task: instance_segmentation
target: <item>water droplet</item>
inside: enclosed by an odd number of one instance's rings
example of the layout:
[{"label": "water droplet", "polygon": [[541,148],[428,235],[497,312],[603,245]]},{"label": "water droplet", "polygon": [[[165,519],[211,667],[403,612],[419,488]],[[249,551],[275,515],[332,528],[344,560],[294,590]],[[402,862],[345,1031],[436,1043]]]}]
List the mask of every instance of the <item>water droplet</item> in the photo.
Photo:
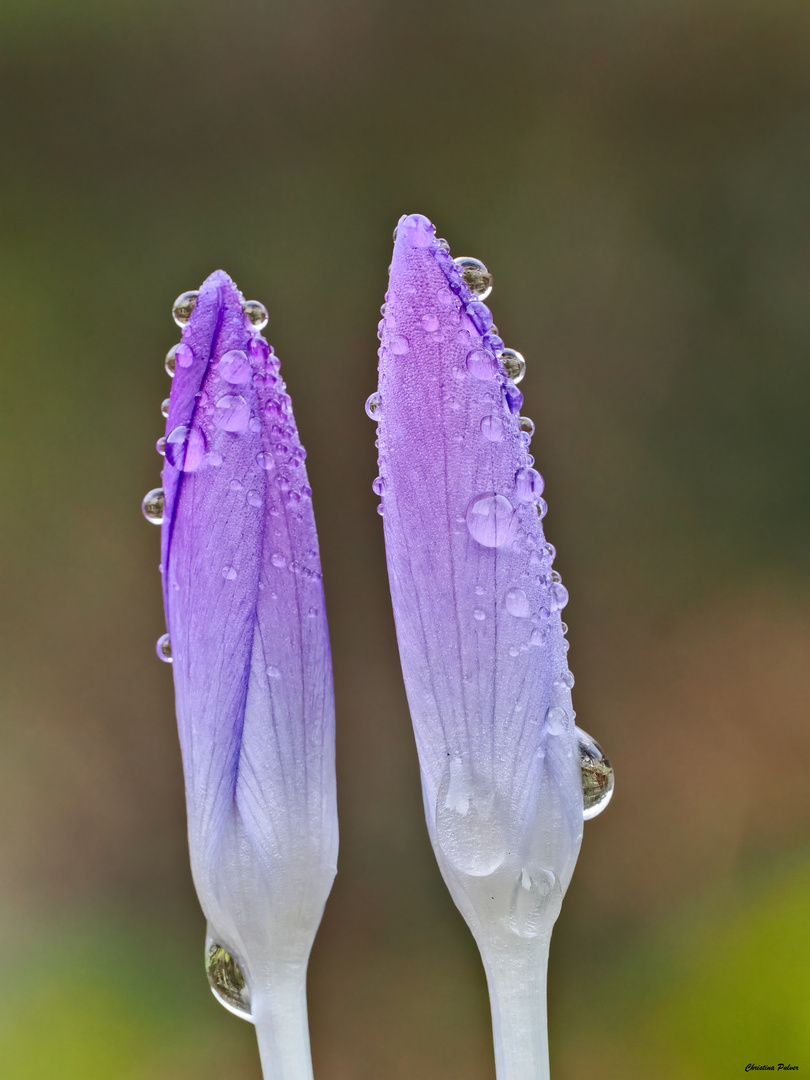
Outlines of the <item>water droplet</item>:
[{"label": "water droplet", "polygon": [[545,517],[548,511],[548,504],[542,497],[537,499],[537,514],[541,519]]},{"label": "water droplet", "polygon": [[521,468],[516,474],[515,480],[516,486],[516,499],[520,502],[535,502],[542,495],[544,488],[544,480],[540,473],[531,468]]},{"label": "water droplet", "polygon": [[428,248],[433,241],[435,229],[428,219],[418,213],[408,216],[401,221],[399,226],[402,230],[405,239],[412,247],[420,249]]},{"label": "water droplet", "polygon": [[568,625],[563,620],[561,623],[561,627],[563,635],[567,634],[569,629]]},{"label": "water droplet", "polygon": [[521,432],[529,435],[530,437],[534,435],[535,431],[535,424],[529,417],[521,416],[519,420],[519,424]]},{"label": "water droplet", "polygon": [[382,503],[379,503],[376,508],[378,515],[383,516],[384,514],[384,509]]},{"label": "water droplet", "polygon": [[271,555],[271,562],[274,567],[278,568],[282,568],[286,567],[286,556],[282,553],[278,552]]},{"label": "water droplet", "polygon": [[523,403],[523,396],[516,386],[511,380],[507,379],[505,390],[505,394],[509,410],[513,415],[519,413]]},{"label": "water droplet", "polygon": [[444,307],[449,307],[453,305],[454,301],[454,296],[450,289],[444,286],[436,293],[436,299],[438,304]]},{"label": "water droplet", "polygon": [[[474,590],[476,595],[480,596],[484,595],[485,590],[483,586],[477,585]],[[462,521],[465,519],[461,519]]]},{"label": "water droplet", "polygon": [[272,471],[275,467],[275,461],[272,454],[263,452],[261,452],[256,456],[256,460],[259,467],[267,471]]},{"label": "water droplet", "polygon": [[375,478],[372,484],[372,489],[375,494],[381,497],[383,494],[385,486],[385,482],[381,476]]},{"label": "water droplet", "polygon": [[142,512],[145,518],[154,524],[158,525],[162,524],[165,504],[165,496],[162,488],[149,490],[142,502]]},{"label": "water droplet", "polygon": [[486,617],[485,612],[481,609],[475,609],[473,615],[474,613],[474,618],[478,621],[484,621]]},{"label": "water droplet", "polygon": [[167,352],[165,360],[165,369],[170,378],[174,378],[176,369],[176,351],[179,346],[175,345]]},{"label": "water droplet", "polygon": [[532,632],[530,637],[531,645],[540,646],[545,642],[545,633],[537,627]]},{"label": "water droplet", "polygon": [[494,787],[473,773],[460,759],[453,759],[449,764],[439,788],[436,806],[436,836],[441,851],[456,870],[471,876],[487,876],[495,871],[504,861],[506,854],[501,810]]},{"label": "water droplet", "polygon": [[493,354],[486,350],[482,349],[475,349],[468,354],[466,361],[466,365],[469,372],[478,379],[483,380],[488,380],[494,378],[497,372],[497,362]]},{"label": "water droplet", "polygon": [[556,583],[561,583],[562,579],[560,573],[556,570],[552,570],[551,575],[551,580]]},{"label": "water droplet", "polygon": [[563,708],[556,706],[552,706],[547,709],[545,717],[546,726],[549,734],[554,735],[559,735],[564,733],[568,726],[568,714]]},{"label": "water droplet", "polygon": [[159,455],[165,456],[166,441],[166,437],[160,437],[156,443],[156,449]]},{"label": "water droplet", "polygon": [[281,672],[279,668],[274,666],[267,667],[267,674],[269,678],[273,679],[277,679],[281,677]]},{"label": "water droplet", "polygon": [[170,399],[167,398],[162,401],[161,406],[161,414],[164,418],[168,417],[170,403]]},{"label": "water droplet", "polygon": [[169,634],[165,632],[158,640],[156,644],[156,652],[159,658],[164,662],[169,663],[173,662],[171,646]]},{"label": "water droplet", "polygon": [[429,313],[422,316],[421,321],[423,328],[426,332],[436,332],[439,328],[439,320],[435,314]]},{"label": "water droplet", "polygon": [[614,776],[612,767],[598,743],[589,735],[577,726],[575,730],[578,738],[580,765],[583,789],[583,816],[587,821],[602,812],[611,800],[614,787]]},{"label": "water droplet", "polygon": [[227,565],[222,568],[222,575],[224,579],[232,581],[236,579],[238,575],[237,570],[232,566]]},{"label": "water droplet", "polygon": [[529,601],[524,590],[516,587],[511,589],[506,593],[505,602],[506,610],[512,615],[519,618],[527,618],[530,614],[530,606]]},{"label": "water droplet", "polygon": [[450,246],[448,241],[442,237],[437,240],[437,245],[439,249],[446,252],[450,252]]},{"label": "water droplet", "polygon": [[572,673],[567,668],[559,675],[559,682],[570,690],[575,684],[575,679]]},{"label": "water droplet", "polygon": [[217,468],[221,467],[223,460],[221,453],[213,449],[206,454],[204,459],[206,463],[212,467]]},{"label": "water droplet", "polygon": [[525,374],[526,368],[526,363],[524,358],[521,353],[509,348],[504,348],[501,354],[501,361],[508,377],[516,384],[522,380]]},{"label": "water droplet", "polygon": [[174,302],[172,309],[172,316],[176,324],[182,327],[189,323],[199,295],[199,290],[193,290],[182,293]]},{"label": "water droplet", "polygon": [[565,607],[569,599],[569,593],[565,586],[558,582],[552,582],[549,591],[550,605],[553,610],[560,610]]},{"label": "water droplet", "polygon": [[491,294],[493,282],[492,276],[483,262],[473,257],[457,257],[454,261],[461,271],[462,277],[470,291],[480,300],[484,300]]},{"label": "water droplet", "polygon": [[251,364],[245,351],[233,349],[226,352],[220,359],[217,365],[217,372],[224,380],[233,385],[240,385],[248,382],[251,377]]},{"label": "water droplet", "polygon": [[217,400],[216,404],[217,414],[215,418],[216,425],[223,430],[231,432],[242,432],[247,429],[250,416],[250,410],[247,400],[241,395],[224,395]]},{"label": "water droplet", "polygon": [[251,1011],[250,994],[242,972],[236,960],[219,944],[209,937],[206,941],[205,967],[208,980],[215,997],[226,1009],[242,1019],[251,1021]]},{"label": "water droplet", "polygon": [[248,351],[251,358],[260,366],[264,366],[268,361],[272,351],[267,341],[260,337],[252,337],[248,344]]},{"label": "water droplet", "polygon": [[390,347],[393,354],[398,355],[404,355],[408,352],[409,346],[409,340],[403,335],[393,335],[390,342]]},{"label": "water droplet", "polygon": [[173,429],[167,437],[166,446],[166,461],[172,466],[184,472],[193,472],[200,468],[205,454],[205,442],[202,433],[196,428],[190,429],[186,426],[182,425]]},{"label": "water droplet", "polygon": [[263,504],[262,496],[256,491],[251,490],[247,493],[246,500],[249,505],[255,508],[260,508]]},{"label": "water droplet", "polygon": [[503,496],[495,494],[478,496],[471,504],[466,515],[467,527],[473,539],[486,547],[498,548],[510,545],[514,540],[517,532],[518,522],[516,512],[510,501]]},{"label": "water droplet", "polygon": [[252,326],[256,329],[260,331],[266,327],[269,320],[269,315],[266,306],[258,301],[253,300],[243,301],[242,307],[245,315]]},{"label": "water droplet", "polygon": [[545,931],[550,931],[562,903],[562,891],[552,870],[542,868],[535,868],[530,873],[523,869],[513,889],[510,914],[510,927],[517,936],[526,939],[535,938]]},{"label": "water droplet", "polygon": [[493,415],[483,416],[480,425],[480,429],[483,435],[488,441],[495,442],[503,441],[505,433],[505,423],[500,417]]},{"label": "water droplet", "polygon": [[381,405],[381,398],[379,392],[373,392],[368,398],[365,403],[365,412],[372,420],[379,420]]}]

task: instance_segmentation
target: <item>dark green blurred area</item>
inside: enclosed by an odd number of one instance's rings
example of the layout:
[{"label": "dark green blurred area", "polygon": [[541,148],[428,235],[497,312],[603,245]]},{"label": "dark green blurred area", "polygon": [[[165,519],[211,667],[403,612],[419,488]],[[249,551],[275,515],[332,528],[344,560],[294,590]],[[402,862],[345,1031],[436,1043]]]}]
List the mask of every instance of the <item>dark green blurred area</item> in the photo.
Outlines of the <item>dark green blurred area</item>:
[{"label": "dark green blurred area", "polygon": [[339,876],[313,956],[310,995],[316,1073],[322,1080],[493,1077],[484,982],[472,944],[442,885],[425,835],[415,755],[398,667],[374,494],[374,434],[362,404],[376,384],[376,315],[385,290],[391,231],[401,212],[426,212],[458,253],[482,257],[496,277],[491,304],[503,338],[527,356],[526,403],[550,506],[546,527],[572,598],[568,612],[578,722],[603,743],[618,772],[615,803],[591,825],[553,944],[550,990],[552,1061],[558,1080],[732,1076],[750,1062],[810,1064],[810,776],[808,571],[810,339],[810,7],[785,0],[374,3],[0,1],[0,291],[4,396],[0,601],[0,812],[3,828],[0,934],[7,962],[0,1016],[0,1059],[14,1080],[259,1077],[251,1030],[215,1006],[202,975],[203,925],[189,881],[170,674],[153,655],[161,631],[157,536],[137,510],[143,493],[158,482],[159,401],[169,392],[161,358],[178,337],[169,315],[172,299],[220,266],[272,312],[268,335],[280,355],[309,457],[334,643],[342,842]]}]

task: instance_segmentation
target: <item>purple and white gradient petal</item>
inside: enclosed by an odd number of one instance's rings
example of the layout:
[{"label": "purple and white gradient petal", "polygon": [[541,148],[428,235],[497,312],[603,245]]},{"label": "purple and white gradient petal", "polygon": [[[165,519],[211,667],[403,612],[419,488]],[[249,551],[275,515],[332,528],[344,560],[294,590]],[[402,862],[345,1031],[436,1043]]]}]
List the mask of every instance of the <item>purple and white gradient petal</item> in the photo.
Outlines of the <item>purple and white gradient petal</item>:
[{"label": "purple and white gradient petal", "polygon": [[177,717],[185,777],[191,867],[198,896],[209,925],[209,938],[233,957],[244,975],[266,1076],[285,1080],[311,1077],[304,982],[308,957],[336,871],[337,837],[334,754],[334,709],[330,651],[311,492],[290,401],[273,351],[259,332],[264,323],[261,305],[245,301],[228,275],[217,270],[184,305],[174,305],[184,332],[166,363],[175,372],[168,407],[163,478],[162,541],[163,592],[175,687]]},{"label": "purple and white gradient petal", "polygon": [[463,272],[475,260],[454,260],[426,217],[411,214],[399,220],[382,320],[378,391],[366,408],[378,423],[379,477],[374,486],[381,498],[390,585],[404,679],[417,743],[428,829],[443,877],[478,942],[490,984],[498,1080],[528,1080],[549,1075],[545,1012],[545,977],[549,939],[576,862],[583,832],[583,788],[562,614],[568,595],[552,566],[555,551],[543,536],[543,483],[528,449],[534,424],[519,415],[523,397],[505,367],[522,378],[523,358],[504,347],[480,294],[488,295],[487,273]]}]

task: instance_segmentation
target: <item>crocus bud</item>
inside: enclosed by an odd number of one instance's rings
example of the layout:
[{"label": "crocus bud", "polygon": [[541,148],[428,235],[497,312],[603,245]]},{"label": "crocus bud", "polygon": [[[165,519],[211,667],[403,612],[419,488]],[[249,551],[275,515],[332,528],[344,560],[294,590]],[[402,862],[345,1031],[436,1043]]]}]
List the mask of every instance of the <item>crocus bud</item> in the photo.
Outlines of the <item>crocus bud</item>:
[{"label": "crocus bud", "polygon": [[417,743],[428,829],[443,877],[480,947],[491,991],[498,1080],[528,1080],[548,1075],[544,982],[549,939],[577,858],[583,831],[583,791],[562,612],[568,595],[552,565],[555,553],[543,535],[543,481],[528,450],[534,424],[519,413],[523,398],[516,385],[525,368],[521,355],[504,347],[482,298],[490,294],[491,276],[478,259],[453,259],[426,218],[414,214],[399,221],[382,321],[378,392],[366,406],[378,423],[380,473],[374,488],[381,496],[388,569],[402,668]]},{"label": "crocus bud", "polygon": [[[173,663],[177,716],[185,779],[192,875],[208,925],[208,967],[214,990],[224,1003],[256,1024],[265,1076],[288,1080],[311,1077],[304,979],[310,950],[336,870],[337,838],[334,755],[334,709],[330,654],[316,531],[302,448],[276,356],[260,333],[268,318],[263,305],[244,300],[227,274],[217,271],[194,293],[185,294],[175,303],[174,318],[183,327],[182,340],[169,354],[166,367],[174,376],[168,407],[162,497],[162,571],[167,630],[158,650]],[[160,493],[150,493],[153,508]]]}]

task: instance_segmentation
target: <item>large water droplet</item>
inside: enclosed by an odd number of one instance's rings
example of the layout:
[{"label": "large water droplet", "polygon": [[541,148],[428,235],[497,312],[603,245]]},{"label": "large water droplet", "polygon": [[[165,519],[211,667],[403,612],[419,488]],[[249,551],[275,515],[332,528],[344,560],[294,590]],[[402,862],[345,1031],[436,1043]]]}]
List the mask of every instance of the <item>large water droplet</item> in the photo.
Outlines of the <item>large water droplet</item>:
[{"label": "large water droplet", "polygon": [[491,294],[493,282],[492,276],[483,262],[473,257],[457,257],[454,261],[461,271],[461,275],[471,292],[480,300],[484,300]]},{"label": "large water droplet", "polygon": [[583,790],[583,818],[589,820],[602,812],[611,800],[614,787],[614,776],[612,767],[598,743],[589,735],[577,726],[575,730],[578,738],[579,756]]},{"label": "large water droplet", "polygon": [[215,422],[217,426],[223,430],[231,432],[244,432],[248,427],[250,416],[250,408],[246,399],[240,395],[224,395],[217,400]]},{"label": "large water droplet", "polygon": [[397,227],[401,228],[405,239],[412,247],[421,249],[428,248],[434,240],[435,229],[428,219],[418,214],[408,215]]},{"label": "large water droplet", "polygon": [[258,301],[253,300],[243,301],[242,307],[245,315],[252,326],[257,330],[261,330],[266,327],[269,320],[269,315],[266,306]]},{"label": "large water droplet", "polygon": [[521,416],[519,420],[519,424],[521,432],[529,435],[530,438],[535,434],[535,424],[529,417]]},{"label": "large water droplet", "polygon": [[510,918],[510,927],[517,936],[528,939],[535,938],[545,931],[549,931],[559,911],[562,899],[561,890],[555,874],[549,869],[538,867],[529,872],[523,869],[514,887],[511,903]]},{"label": "large water droplet", "polygon": [[229,1011],[247,1021],[252,1021],[250,995],[243,973],[238,964],[225,948],[209,937],[206,941],[205,968],[207,977],[214,996]]},{"label": "large water droplet", "polygon": [[154,524],[158,525],[162,524],[165,504],[165,496],[162,488],[149,490],[142,502],[142,512],[145,518]]},{"label": "large water droplet", "polygon": [[372,420],[379,420],[381,405],[381,398],[379,392],[373,392],[368,398],[365,403],[365,412]]},{"label": "large water droplet", "polygon": [[217,372],[224,380],[231,384],[236,385],[247,383],[251,377],[251,367],[250,362],[245,352],[241,350],[229,350],[220,359],[217,366]]},{"label": "large water droplet", "polygon": [[176,324],[182,327],[188,324],[190,320],[199,295],[199,290],[193,290],[182,293],[175,301],[172,308],[172,316]]},{"label": "large water droplet", "polygon": [[527,618],[530,614],[530,605],[526,594],[523,589],[515,587],[510,589],[506,594],[505,601],[506,610],[512,615],[519,618]]},{"label": "large water droplet", "polygon": [[495,442],[503,441],[505,433],[505,424],[504,420],[497,416],[493,415],[483,416],[480,425],[480,429],[483,435],[488,441]]},{"label": "large water droplet", "polygon": [[522,380],[525,374],[526,368],[526,363],[524,357],[518,351],[508,348],[504,348],[501,354],[501,361],[508,377],[516,384]]},{"label": "large water droplet", "polygon": [[497,362],[493,354],[486,350],[482,349],[474,349],[468,355],[466,361],[467,370],[476,378],[480,380],[488,380],[494,378],[497,372]]},{"label": "large water droplet", "polygon": [[169,663],[173,662],[171,646],[169,634],[165,632],[158,640],[156,644],[156,652],[159,658],[164,662]]},{"label": "large water droplet", "polygon": [[544,488],[544,481],[540,473],[532,468],[521,468],[517,473],[515,478],[516,488],[516,499],[520,502],[536,502],[542,495]]},{"label": "large water droplet", "polygon": [[569,599],[569,593],[565,586],[557,582],[552,582],[549,592],[550,607],[554,610],[560,610],[565,607]]},{"label": "large water droplet", "polygon": [[385,483],[384,479],[380,476],[375,478],[372,484],[372,489],[375,494],[381,497],[383,495],[385,487]]},{"label": "large water droplet", "polygon": [[486,876],[497,870],[506,856],[504,828],[498,800],[493,786],[471,772],[458,758],[450,762],[438,792],[436,808],[436,836],[441,850],[455,869],[470,876]]},{"label": "large water droplet", "polygon": [[204,437],[198,429],[191,429],[186,426],[182,425],[173,429],[167,437],[166,442],[166,461],[172,466],[184,472],[193,472],[199,469],[204,459],[206,447]]},{"label": "large water droplet", "polygon": [[510,545],[514,540],[517,533],[518,523],[516,511],[510,502],[503,496],[495,494],[488,494],[477,497],[469,506],[466,516],[467,527],[474,540],[486,547],[496,548]]}]

